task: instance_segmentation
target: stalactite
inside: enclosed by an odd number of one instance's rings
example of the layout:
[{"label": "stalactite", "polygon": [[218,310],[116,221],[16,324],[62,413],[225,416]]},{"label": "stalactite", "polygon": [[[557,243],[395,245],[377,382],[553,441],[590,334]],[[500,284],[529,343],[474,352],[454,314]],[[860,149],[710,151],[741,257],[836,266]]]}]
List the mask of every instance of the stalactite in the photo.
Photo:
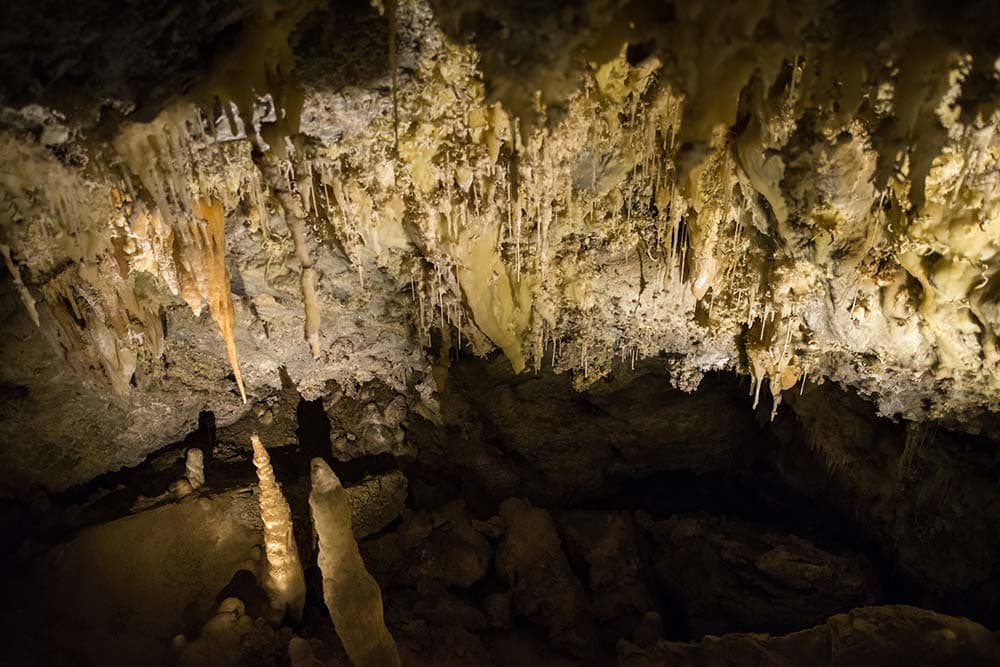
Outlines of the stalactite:
[{"label": "stalactite", "polygon": [[265,570],[262,584],[270,599],[272,607],[282,616],[287,612],[296,620],[301,620],[306,594],[306,587],[294,535],[290,508],[282,493],[280,484],[276,481],[267,451],[257,435],[253,434],[251,438],[253,449],[253,459],[259,482],[260,511],[264,526]]},{"label": "stalactite", "polygon": [[378,585],[366,569],[353,534],[347,494],[336,475],[321,458],[313,458],[311,466],[312,491],[309,500],[315,530],[318,537],[318,563],[323,576],[324,599],[338,634],[352,663],[359,667],[392,667],[401,664],[395,642],[385,625],[381,595]]},{"label": "stalactite", "polygon": [[314,359],[319,359],[321,355],[319,335],[320,327],[320,311],[316,284],[317,276],[313,261],[310,255],[305,236],[305,213],[302,198],[293,191],[293,174],[287,174],[283,180],[276,165],[268,163],[261,165],[262,173],[280,203],[285,214],[285,219],[291,233],[296,256],[302,269],[301,280],[305,321],[304,328],[304,338],[310,346],[311,353]]},{"label": "stalactite", "polygon": [[40,325],[38,313],[36,307],[36,303],[34,298],[22,280],[19,268],[13,260],[11,256],[10,247],[4,244],[0,244],[0,254],[3,258],[5,264],[20,298],[30,318],[36,327]]},{"label": "stalactite", "polygon": [[319,339],[320,317],[316,287],[316,272],[306,244],[305,237],[304,221],[300,219],[293,219],[288,221],[296,251],[302,268],[302,275],[301,279],[305,316],[304,334],[314,359],[319,359],[321,355]]},{"label": "stalactite", "polygon": [[230,278],[225,258],[224,216],[221,203],[215,200],[197,199],[193,208],[194,215],[206,223],[197,227],[192,235],[196,252],[201,254],[200,263],[204,274],[193,276],[205,288],[202,293],[207,299],[212,316],[223,339],[230,364],[243,402],[247,401],[244,385],[237,354],[235,339],[235,316],[230,287]]}]

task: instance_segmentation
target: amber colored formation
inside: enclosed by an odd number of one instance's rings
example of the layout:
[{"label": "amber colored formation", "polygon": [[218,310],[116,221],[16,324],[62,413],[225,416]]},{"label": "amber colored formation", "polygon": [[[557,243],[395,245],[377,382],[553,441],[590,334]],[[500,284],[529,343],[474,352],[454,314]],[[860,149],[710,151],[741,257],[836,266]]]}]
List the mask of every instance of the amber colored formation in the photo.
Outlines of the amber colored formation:
[{"label": "amber colored formation", "polygon": [[251,438],[253,446],[253,460],[259,482],[260,512],[264,528],[264,572],[262,584],[279,616],[283,616],[287,611],[293,619],[301,619],[303,607],[305,602],[306,586],[293,531],[291,511],[282,493],[280,484],[276,481],[267,451],[255,433]]},{"label": "amber colored formation", "polygon": [[225,264],[224,214],[220,202],[199,200],[194,204],[193,211],[195,217],[204,221],[204,226],[190,231],[194,246],[202,256],[194,261],[196,273],[192,275],[181,272],[182,285],[185,281],[194,281],[202,288],[211,313],[225,344],[226,352],[242,399],[246,403],[246,395],[236,350],[233,305],[231,295],[229,274]]}]

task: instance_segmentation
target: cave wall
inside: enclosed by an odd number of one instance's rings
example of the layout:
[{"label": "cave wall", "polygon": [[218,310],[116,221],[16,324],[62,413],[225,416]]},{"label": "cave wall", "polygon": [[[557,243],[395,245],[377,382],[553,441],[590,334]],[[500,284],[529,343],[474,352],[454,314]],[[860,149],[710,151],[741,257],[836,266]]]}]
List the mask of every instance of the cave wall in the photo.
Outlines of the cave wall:
[{"label": "cave wall", "polygon": [[[6,3],[1,43],[8,72],[2,94],[0,243],[4,250],[1,435],[5,494],[39,485],[57,491],[137,461],[190,430],[204,410],[230,425],[282,390],[281,369],[302,396],[313,399],[379,379],[412,405],[444,386],[434,354],[502,351],[514,371],[549,367],[571,375],[581,390],[607,376],[615,365],[668,354],[669,382],[691,391],[707,371],[738,370],[777,400],[811,382],[834,381],[859,391],[885,415],[982,432],[997,405],[996,288],[997,69],[989,3],[965,3],[945,11],[917,2],[873,9],[866,3],[776,3],[711,10],[703,4],[575,2],[561,7],[412,1],[386,4],[300,2],[245,4],[217,13],[208,7],[81,12],[26,2]],[[56,45],[26,37],[44,19],[49,33],[75,36]]]}]

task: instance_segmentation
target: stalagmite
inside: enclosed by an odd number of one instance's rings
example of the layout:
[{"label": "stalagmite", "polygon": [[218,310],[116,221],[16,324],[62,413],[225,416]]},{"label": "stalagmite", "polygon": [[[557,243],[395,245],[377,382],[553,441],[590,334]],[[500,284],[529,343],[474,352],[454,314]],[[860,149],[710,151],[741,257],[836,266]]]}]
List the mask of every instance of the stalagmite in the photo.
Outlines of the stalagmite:
[{"label": "stalagmite", "polygon": [[268,454],[257,435],[253,434],[251,438],[254,452],[253,459],[259,481],[260,491],[260,508],[264,529],[265,554],[266,560],[263,587],[268,594],[273,608],[282,615],[287,610],[293,618],[300,621],[305,600],[306,586],[294,536],[290,509],[275,478]]},{"label": "stalagmite", "polygon": [[318,538],[318,563],[323,576],[324,598],[337,632],[352,663],[360,667],[389,667],[401,664],[395,642],[385,625],[381,595],[378,585],[366,569],[353,534],[347,494],[336,475],[321,458],[313,458],[311,466],[312,491],[309,500],[314,525]]},{"label": "stalagmite", "polygon": [[204,459],[202,450],[195,448],[191,448],[186,451],[185,477],[193,490],[197,490],[205,484],[204,464]]}]

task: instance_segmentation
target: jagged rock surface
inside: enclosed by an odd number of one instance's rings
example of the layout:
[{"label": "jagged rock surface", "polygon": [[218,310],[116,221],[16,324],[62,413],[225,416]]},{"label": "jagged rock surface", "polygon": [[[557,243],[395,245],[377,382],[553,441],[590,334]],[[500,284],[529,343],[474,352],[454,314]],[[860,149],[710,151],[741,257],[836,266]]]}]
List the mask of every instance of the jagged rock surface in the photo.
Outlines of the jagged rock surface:
[{"label": "jagged rock surface", "polygon": [[[424,351],[430,342],[468,354],[501,349],[515,370],[544,365],[571,372],[582,387],[643,356],[670,355],[672,383],[691,390],[706,371],[734,368],[778,397],[802,382],[829,378],[860,390],[886,415],[939,420],[975,432],[1000,398],[997,343],[997,46],[988,30],[998,11],[982,2],[938,11],[916,1],[875,8],[864,2],[729,6],[717,11],[697,1],[675,9],[585,1],[561,12],[540,4],[507,10],[484,3],[412,0],[393,4],[392,22],[364,3],[336,9],[305,1],[259,6],[148,17],[139,9],[76,16],[72,7],[41,13],[41,4],[6,3],[4,45],[44,21],[72,37],[4,51],[5,81],[0,120],[2,219],[7,305],[0,354],[5,407],[3,461],[8,492],[39,483],[57,491],[140,459],[188,430],[206,409],[225,427],[247,413],[238,393],[260,402],[280,390],[279,367],[307,399],[325,394],[330,380],[345,388],[378,380],[399,393],[438,380]],[[394,420],[383,412],[386,433],[374,433],[365,447],[394,450]],[[380,54],[364,66],[346,58],[355,42]],[[170,46],[150,57],[150,42],[169,32]],[[45,410],[59,404],[59,421]]]},{"label": "jagged rock surface", "polygon": [[406,443],[404,427],[408,412],[407,398],[383,383],[378,382],[364,385],[353,396],[347,395],[341,390],[334,391],[324,403],[331,425],[331,447],[335,457],[345,460],[360,456],[390,453],[397,455],[413,454],[413,448]]},{"label": "jagged rock surface", "polygon": [[590,606],[594,615],[599,636],[612,645],[618,639],[631,636],[645,614],[656,608],[651,591],[648,587],[642,553],[639,542],[640,534],[631,516],[626,513],[572,511],[558,515],[558,524],[563,547],[570,559],[586,564],[587,584],[590,594]]},{"label": "jagged rock surface", "polygon": [[661,587],[681,603],[686,612],[689,633],[694,637],[751,631],[781,634],[817,624],[836,613],[882,601],[879,583],[873,566],[860,554],[829,552],[795,536],[766,530],[751,524],[708,515],[679,515],[654,523],[652,531],[657,551],[655,572]]},{"label": "jagged rock surface", "polygon": [[562,549],[555,522],[546,510],[533,507],[518,499],[508,499],[501,505],[500,515],[508,528],[497,550],[497,569],[510,586],[518,613],[533,623],[545,629],[554,645],[587,656],[593,649],[593,623],[581,583],[572,570]]},{"label": "jagged rock surface", "polygon": [[645,650],[624,642],[619,648],[619,664],[625,667],[697,666],[704,667],[739,667],[766,664],[787,666],[808,665],[835,667],[878,667],[889,664],[916,664],[945,667],[956,664],[981,666],[994,665],[1000,657],[1000,644],[994,634],[982,626],[962,618],[954,618],[907,606],[865,607],[831,617],[824,625],[781,637],[771,637],[767,635],[741,634],[707,638],[696,644],[661,642]]},{"label": "jagged rock surface", "polygon": [[778,457],[784,479],[803,493],[832,500],[841,511],[857,517],[866,532],[907,575],[942,598],[968,593],[984,602],[1000,591],[1000,577],[994,556],[1000,548],[1000,491],[995,482],[999,473],[993,441],[965,438],[931,425],[904,425],[877,418],[870,404],[837,387],[824,386],[792,398],[794,415],[775,427],[784,444]]}]

